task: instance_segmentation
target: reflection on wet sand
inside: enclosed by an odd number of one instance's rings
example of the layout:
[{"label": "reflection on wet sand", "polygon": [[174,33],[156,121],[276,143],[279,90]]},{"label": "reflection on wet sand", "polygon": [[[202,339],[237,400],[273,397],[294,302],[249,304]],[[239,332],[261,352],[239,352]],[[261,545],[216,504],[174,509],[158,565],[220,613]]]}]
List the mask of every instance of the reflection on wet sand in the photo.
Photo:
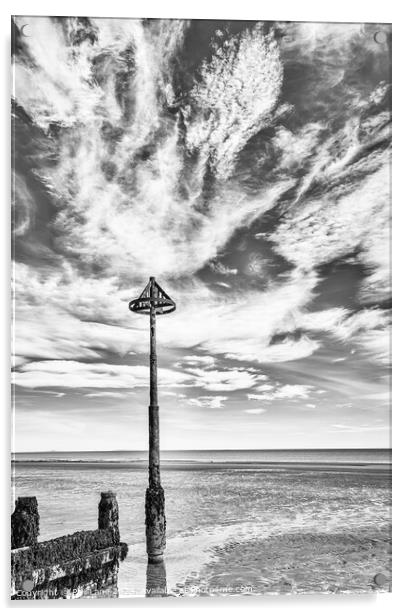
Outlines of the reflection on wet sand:
[{"label": "reflection on wet sand", "polygon": [[148,561],[146,572],[146,597],[163,597],[167,596],[167,587],[166,570],[164,561],[158,563],[149,563]]}]

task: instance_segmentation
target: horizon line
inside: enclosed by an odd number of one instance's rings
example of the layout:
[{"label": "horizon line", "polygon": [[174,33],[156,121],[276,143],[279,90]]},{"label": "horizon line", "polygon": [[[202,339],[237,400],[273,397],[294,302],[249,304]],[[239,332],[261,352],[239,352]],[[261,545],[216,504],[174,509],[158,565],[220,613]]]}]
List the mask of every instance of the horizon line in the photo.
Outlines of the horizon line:
[{"label": "horizon line", "polygon": [[[224,448],[202,449],[162,449],[161,452],[172,452],[183,451],[187,452],[194,451],[276,451],[312,451],[343,450],[347,451],[360,450],[392,450],[392,447],[296,447],[290,448],[285,448]],[[144,452],[148,453],[149,449],[114,449],[110,450],[92,449],[81,449],[79,450],[48,450],[26,451],[10,451],[11,454],[22,453],[26,454],[37,453],[92,453],[103,453],[136,452]]]}]

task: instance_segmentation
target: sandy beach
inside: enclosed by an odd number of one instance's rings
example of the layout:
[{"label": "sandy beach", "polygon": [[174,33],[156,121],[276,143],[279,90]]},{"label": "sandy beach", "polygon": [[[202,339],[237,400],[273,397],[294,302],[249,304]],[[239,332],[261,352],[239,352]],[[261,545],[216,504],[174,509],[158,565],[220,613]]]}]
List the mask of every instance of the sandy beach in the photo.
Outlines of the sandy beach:
[{"label": "sandy beach", "polygon": [[391,471],[390,454],[386,452],[326,452],[249,453],[247,461],[242,453],[191,454],[163,457],[162,480],[166,497],[167,539],[164,567],[146,567],[144,495],[147,481],[147,462],[141,454],[112,454],[104,456],[81,452],[64,457],[55,453],[36,460],[25,455],[12,464],[16,495],[35,494],[38,498],[41,521],[41,540],[78,530],[95,528],[97,506],[101,490],[115,488],[119,505],[121,538],[129,544],[129,554],[119,567],[118,591],[119,597],[139,597],[155,594],[171,596],[256,594],[383,592],[390,590],[391,578]]},{"label": "sandy beach", "polygon": [[[121,566],[119,580],[119,596],[142,596],[152,594],[163,596],[196,596],[285,594],[332,593],[354,593],[387,592],[391,590],[391,528],[386,525],[377,530],[370,526],[360,526],[349,532],[345,529],[337,533],[294,532],[269,534],[267,528],[255,530],[258,536],[246,538],[239,528],[233,526],[221,528],[216,532],[202,533],[170,540],[164,565],[147,568],[144,545],[132,546],[126,560]],[[247,534],[251,536],[251,529],[247,529]]]},{"label": "sandy beach", "polygon": [[[240,594],[244,592],[255,594],[310,593],[314,592],[335,593],[369,592],[373,590],[389,591],[391,580],[390,551],[390,528],[385,528],[376,534],[371,528],[361,529],[355,533],[320,534],[304,533],[284,534],[242,543],[234,541],[220,548],[215,548],[213,561],[206,565],[201,573],[204,594],[223,594],[214,589],[226,587],[230,588],[230,594]],[[381,570],[384,576],[380,585],[374,581]],[[187,585],[194,584],[194,580],[188,579]]]}]

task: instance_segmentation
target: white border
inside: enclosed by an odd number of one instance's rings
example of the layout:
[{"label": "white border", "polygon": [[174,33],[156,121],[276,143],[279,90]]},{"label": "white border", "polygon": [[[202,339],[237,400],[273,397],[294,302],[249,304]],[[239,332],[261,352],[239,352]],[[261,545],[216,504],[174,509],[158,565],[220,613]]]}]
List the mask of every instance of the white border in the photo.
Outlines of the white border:
[{"label": "white border", "polygon": [[224,611],[247,613],[249,609],[270,613],[274,610],[290,615],[302,611],[303,616],[326,614],[367,614],[383,616],[404,613],[408,555],[407,526],[408,505],[407,492],[406,449],[409,436],[407,420],[409,405],[407,400],[408,362],[408,330],[407,272],[409,265],[407,236],[409,229],[408,210],[409,206],[405,180],[409,175],[407,154],[408,94],[407,90],[409,25],[404,12],[405,3],[392,0],[343,0],[339,3],[322,0],[289,0],[282,2],[251,0],[246,2],[210,0],[200,3],[184,0],[157,0],[101,2],[88,0],[55,1],[47,0],[4,0],[2,7],[2,19],[4,60],[1,64],[3,91],[3,143],[2,187],[4,187],[2,208],[3,218],[1,227],[3,252],[1,275],[3,298],[1,303],[4,319],[2,387],[4,428],[3,453],[4,471],[3,475],[3,531],[6,538],[9,534],[9,511],[7,505],[9,498],[9,355],[9,259],[10,251],[9,228],[10,177],[9,102],[7,95],[9,79],[10,15],[71,15],[125,17],[154,17],[210,19],[247,19],[301,21],[328,21],[392,23],[393,33],[393,275],[394,282],[393,343],[393,429],[394,496],[393,593],[368,596],[329,596],[325,595],[251,598],[156,600],[107,600],[68,602],[26,602],[22,605],[8,602],[9,559],[8,548],[4,550],[0,574],[4,607],[23,613],[28,609],[74,609],[79,614],[91,608],[116,610],[125,609],[152,614],[175,610],[205,612],[223,607]]}]

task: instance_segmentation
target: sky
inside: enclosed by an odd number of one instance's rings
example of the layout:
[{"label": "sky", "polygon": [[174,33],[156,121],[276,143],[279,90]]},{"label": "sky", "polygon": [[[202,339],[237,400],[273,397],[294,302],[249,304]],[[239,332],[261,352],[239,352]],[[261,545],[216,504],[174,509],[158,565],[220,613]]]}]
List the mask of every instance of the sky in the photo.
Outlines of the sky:
[{"label": "sky", "polygon": [[148,443],[149,361],[148,317],[129,312],[128,303],[140,294],[153,275],[178,306],[174,313],[157,317],[161,449],[235,449],[389,447],[390,441],[390,328],[391,314],[390,227],[391,101],[390,26],[386,24],[349,24],[18,17],[14,18],[12,180],[13,196],[13,451],[144,450]]}]

